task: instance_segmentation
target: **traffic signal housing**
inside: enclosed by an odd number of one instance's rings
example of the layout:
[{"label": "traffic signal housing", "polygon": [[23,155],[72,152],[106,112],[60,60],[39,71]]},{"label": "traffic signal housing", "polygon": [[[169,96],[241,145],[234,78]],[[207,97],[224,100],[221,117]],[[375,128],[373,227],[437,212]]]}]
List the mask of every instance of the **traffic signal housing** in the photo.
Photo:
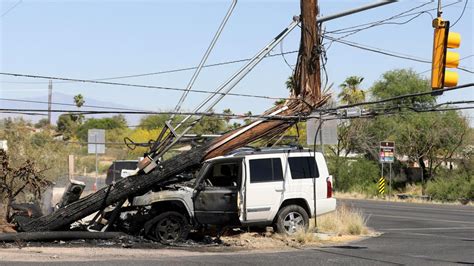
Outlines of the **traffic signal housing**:
[{"label": "traffic signal housing", "polygon": [[458,75],[456,72],[446,71],[446,68],[457,68],[459,64],[460,56],[457,52],[448,51],[448,48],[457,48],[460,46],[461,38],[460,34],[455,32],[449,32],[449,21],[445,21],[439,17],[433,20],[434,35],[433,46],[432,69],[431,82],[431,86],[433,90],[443,89],[445,87],[452,87],[457,85],[458,81]]}]

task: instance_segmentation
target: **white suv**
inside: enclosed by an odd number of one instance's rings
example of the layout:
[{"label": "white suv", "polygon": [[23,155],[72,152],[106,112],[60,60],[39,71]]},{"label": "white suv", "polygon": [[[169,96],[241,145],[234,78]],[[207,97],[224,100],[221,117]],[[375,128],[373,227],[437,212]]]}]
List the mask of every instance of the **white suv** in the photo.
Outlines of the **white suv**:
[{"label": "white suv", "polygon": [[[162,242],[173,242],[185,239],[190,229],[200,225],[237,226],[273,225],[278,233],[292,234],[298,230],[304,230],[308,228],[309,218],[315,214],[319,215],[336,210],[336,199],[332,197],[332,178],[329,174],[325,159],[322,154],[300,149],[277,149],[279,150],[243,151],[205,161],[194,182],[186,184],[172,185],[158,191],[151,191],[146,194],[134,198],[132,205],[144,209],[148,214],[144,227],[146,234]],[[313,199],[316,194],[316,203]]]}]

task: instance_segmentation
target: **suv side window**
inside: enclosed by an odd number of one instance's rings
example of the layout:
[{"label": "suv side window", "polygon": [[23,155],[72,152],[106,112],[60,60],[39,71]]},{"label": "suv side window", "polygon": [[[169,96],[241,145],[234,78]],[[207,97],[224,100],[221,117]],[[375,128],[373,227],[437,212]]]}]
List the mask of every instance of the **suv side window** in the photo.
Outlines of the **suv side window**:
[{"label": "suv side window", "polygon": [[314,157],[292,157],[288,158],[292,179],[303,179],[308,178],[319,177],[319,172]]},{"label": "suv side window", "polygon": [[283,181],[283,176],[281,162],[280,158],[271,158],[269,159],[255,159],[249,160],[250,168],[250,183],[268,182],[277,181]]}]

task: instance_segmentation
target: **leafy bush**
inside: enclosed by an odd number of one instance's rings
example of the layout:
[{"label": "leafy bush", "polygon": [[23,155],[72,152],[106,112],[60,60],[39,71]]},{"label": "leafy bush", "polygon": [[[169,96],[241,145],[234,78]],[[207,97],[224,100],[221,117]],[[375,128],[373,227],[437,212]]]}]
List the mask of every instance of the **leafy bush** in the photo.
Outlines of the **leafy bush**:
[{"label": "leafy bush", "polygon": [[379,177],[379,168],[377,163],[366,159],[346,159],[340,158],[337,160],[330,160],[329,165],[331,172],[334,176],[335,180],[335,190],[345,192],[355,191],[364,193],[370,195],[375,195],[377,192],[377,186],[376,182]]},{"label": "leafy bush", "polygon": [[428,182],[426,190],[427,194],[435,200],[443,201],[444,202],[451,201],[455,201],[461,199],[474,199],[474,180],[468,176],[455,174],[448,172],[444,174],[440,174],[437,178],[433,180]]}]

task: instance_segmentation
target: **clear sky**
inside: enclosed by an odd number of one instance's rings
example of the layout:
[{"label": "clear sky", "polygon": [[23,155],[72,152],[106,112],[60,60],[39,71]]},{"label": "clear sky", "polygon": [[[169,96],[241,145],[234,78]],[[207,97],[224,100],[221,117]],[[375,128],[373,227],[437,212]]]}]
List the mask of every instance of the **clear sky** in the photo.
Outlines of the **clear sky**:
[{"label": "clear sky", "polygon": [[[1,54],[0,67],[2,72],[9,72],[91,79],[153,72],[197,65],[230,5],[231,0],[147,1],[66,1],[50,1],[34,0],[12,1],[1,0]],[[240,0],[236,8],[208,61],[212,63],[251,57],[291,22],[292,16],[299,14],[299,0],[264,1]],[[346,77],[353,75],[365,77],[362,88],[368,88],[386,71],[396,68],[411,68],[418,72],[430,70],[430,65],[368,52],[335,42],[327,52],[329,83],[334,83],[333,90],[336,95],[340,85]],[[344,39],[351,41],[408,55],[415,58],[431,60],[433,32],[430,15],[426,13],[403,25],[383,25],[365,30]],[[181,96],[180,92],[91,84],[54,82],[54,91],[74,95],[80,93],[87,99],[91,98],[149,110],[171,110]],[[232,92],[282,97],[286,97],[288,93],[284,83],[292,71],[280,55],[262,61]],[[326,31],[343,28],[387,18],[425,3],[430,3],[410,13],[436,8],[435,2],[409,0],[389,5],[325,23]],[[7,98],[30,98],[47,94],[47,83],[43,80],[7,77],[0,77],[0,96]],[[474,70],[473,1],[469,1],[463,17],[451,30],[461,32],[462,42],[459,51],[462,57],[472,56],[460,62],[465,67]],[[213,90],[243,64],[234,64],[204,69],[193,89]],[[250,110],[256,115],[272,106],[273,101],[229,96],[216,107],[217,112],[230,107],[236,114]],[[115,80],[122,82],[184,88],[193,72],[188,72]],[[327,15],[376,1],[320,0],[321,15]],[[453,22],[460,16],[465,1],[444,0],[443,5],[456,3],[444,9],[444,18]],[[299,43],[300,31],[297,27],[274,52],[297,50]],[[438,101],[474,99],[474,88],[444,93]],[[191,110],[204,96],[200,94],[191,93],[184,105],[184,110]],[[459,84],[474,82],[474,74],[456,70],[460,75]],[[296,53],[285,56],[291,66],[295,64]],[[410,17],[395,20],[402,23]],[[434,17],[436,11],[429,11]]]}]

